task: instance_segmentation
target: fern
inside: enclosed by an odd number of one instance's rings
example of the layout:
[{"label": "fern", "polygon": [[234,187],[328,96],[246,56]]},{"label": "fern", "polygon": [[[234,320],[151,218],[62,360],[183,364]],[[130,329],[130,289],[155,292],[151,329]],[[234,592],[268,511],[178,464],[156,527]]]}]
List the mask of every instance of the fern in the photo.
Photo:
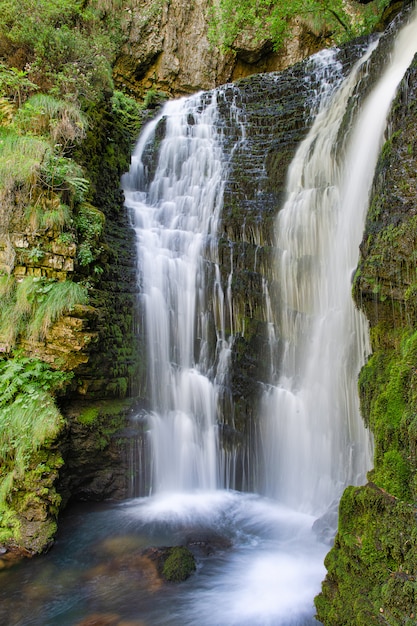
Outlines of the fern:
[{"label": "fern", "polygon": [[[83,169],[74,161],[59,154],[50,152],[43,161],[39,176],[40,182],[44,188],[54,193],[67,194],[69,201],[74,201],[81,202],[88,190],[89,186],[89,181],[83,177]],[[61,198],[65,196],[61,195]]]},{"label": "fern", "polygon": [[46,94],[35,94],[25,102],[23,106],[19,109],[15,116],[14,122],[16,129],[20,132],[44,136],[51,139],[54,144],[60,143],[66,145],[75,143],[79,141],[84,137],[87,126],[87,122],[86,118],[79,108],[73,103],[62,100]]},{"label": "fern", "polygon": [[10,349],[15,346],[19,335],[31,341],[38,341],[44,339],[52,324],[62,315],[68,312],[77,304],[86,304],[88,300],[87,289],[82,285],[68,281],[57,282],[50,280],[27,277],[17,284],[14,278],[1,277],[0,284],[0,296],[3,291],[2,306],[0,313],[0,338]]},{"label": "fern", "polygon": [[56,405],[52,394],[68,382],[73,375],[49,369],[48,365],[38,359],[22,358],[17,357],[12,359],[0,361],[0,465],[4,474],[0,482],[0,504],[4,503],[13,487],[14,480],[23,476],[30,462],[31,455],[49,440],[56,437],[63,425],[63,419]]},{"label": "fern", "polygon": [[0,128],[0,188],[6,188],[13,184],[33,182],[40,168],[46,154],[50,152],[50,145],[44,140],[39,138],[27,136],[20,136],[15,133]]},{"label": "fern", "polygon": [[54,322],[62,315],[68,312],[77,304],[85,304],[88,299],[87,291],[85,287],[79,284],[68,281],[54,283],[51,288],[39,304],[34,313],[28,326],[27,335],[30,340],[39,340],[44,339],[48,331]]}]

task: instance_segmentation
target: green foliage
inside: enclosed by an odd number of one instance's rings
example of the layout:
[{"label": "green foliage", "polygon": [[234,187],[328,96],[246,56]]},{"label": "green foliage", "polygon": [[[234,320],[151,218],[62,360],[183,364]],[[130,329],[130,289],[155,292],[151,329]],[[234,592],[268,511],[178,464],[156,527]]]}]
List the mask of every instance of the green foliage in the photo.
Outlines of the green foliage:
[{"label": "green foliage", "polygon": [[[67,384],[73,375],[51,370],[48,365],[40,360],[17,356],[13,359],[0,360],[0,542],[19,541],[21,526],[21,522],[16,511],[34,503],[43,495],[47,495],[51,506],[59,505],[59,496],[52,490],[47,489],[45,494],[40,490],[43,475],[53,473],[51,468],[39,462],[39,450],[57,437],[64,423],[63,418],[56,405],[53,396]],[[12,504],[25,484],[25,495],[20,503]],[[55,469],[63,462],[58,456],[53,462]],[[45,524],[45,531],[52,532],[52,524]]]},{"label": "green foliage", "polygon": [[[21,264],[33,265],[50,251],[50,235],[55,238],[60,230],[69,228],[58,237],[63,244],[77,243],[78,264],[84,267],[97,260],[103,249],[104,214],[95,208],[93,203],[109,212],[121,210],[120,174],[127,169],[131,147],[137,136],[140,124],[140,111],[138,105],[120,92],[113,92],[112,64],[123,40],[121,25],[131,1],[103,0],[2,0],[0,14],[0,37],[2,45],[2,57],[0,65],[0,190],[5,198],[10,198],[10,213],[16,221],[25,216],[32,235],[43,229],[56,230],[28,247],[15,250]],[[57,513],[59,501],[54,485],[61,460],[51,450],[63,421],[52,399],[56,389],[43,389],[35,375],[30,387],[21,386],[14,391],[12,381],[3,398],[10,396],[7,404],[0,407],[0,420],[5,427],[0,433],[0,513],[0,541],[12,540],[21,545],[26,517],[29,521],[29,536],[37,525],[45,529],[45,546],[54,532],[54,523],[48,517]],[[20,342],[42,340],[55,322],[73,306],[87,301],[87,289],[79,283],[27,277],[18,283],[14,277],[0,276],[0,346],[9,353]],[[88,426],[96,419],[101,429],[96,444],[105,448],[111,435],[122,423],[94,410],[82,416]],[[115,391],[123,395],[127,388],[127,374],[119,371],[114,377]],[[104,267],[97,265],[82,270],[84,275],[100,275]],[[18,384],[24,374],[16,370],[14,376]],[[0,383],[0,397],[4,393]],[[20,359],[9,359],[11,364]]]},{"label": "green foliage", "polygon": [[[31,135],[20,135],[11,130],[0,128],[0,188],[11,188],[15,185],[27,184],[32,196],[34,200],[33,207],[48,211],[56,210],[60,205],[72,205],[83,201],[89,191],[89,182],[84,176],[84,171],[73,159],[65,157],[51,147],[50,143],[44,138]],[[54,219],[58,216],[49,216],[50,220],[66,224],[69,216],[65,216],[65,208],[60,208],[61,218]],[[30,210],[27,215],[30,222],[31,216]],[[35,224],[43,221],[35,218]]]},{"label": "green foliage", "polygon": [[8,188],[14,184],[21,184],[34,182],[40,170],[43,159],[50,151],[50,144],[43,139],[29,136],[21,136],[15,133],[0,128],[0,188]]},{"label": "green foliage", "polygon": [[194,556],[189,549],[183,546],[177,546],[170,549],[169,555],[166,559],[163,566],[163,575],[166,580],[172,582],[181,582],[187,579],[195,571],[196,567]]},{"label": "green foliage", "polygon": [[334,42],[339,43],[360,34],[370,31],[379,18],[381,11],[388,4],[388,0],[376,0],[366,7],[358,7],[359,12],[355,18],[347,12],[342,0],[295,0],[291,2],[283,0],[240,0],[236,2],[232,0],[221,0],[213,4],[211,11],[211,23],[209,33],[209,38],[213,44],[222,46],[227,49],[233,49],[234,42],[239,35],[248,32],[254,33],[259,40],[265,38],[269,39],[274,42],[275,49],[279,49],[291,32],[291,21],[300,16],[311,29],[332,38]]},{"label": "green foliage", "polygon": [[17,338],[21,336],[30,341],[36,341],[44,339],[49,329],[58,318],[69,311],[77,304],[85,304],[88,299],[86,288],[80,284],[69,281],[59,282],[52,280],[27,277],[18,283],[11,277],[3,275],[0,279],[0,292],[2,296],[3,305],[0,315],[0,336],[10,349],[16,344]]},{"label": "green foliage", "polygon": [[0,456],[1,464],[12,467],[12,478],[7,474],[1,490],[4,500],[15,477],[21,476],[27,467],[31,454],[35,451],[49,439],[56,437],[62,425],[63,419],[55,404],[52,395],[72,378],[71,374],[51,370],[48,365],[39,360],[22,357],[0,361]]},{"label": "green foliage", "polygon": [[[71,224],[72,218],[72,214],[69,206],[61,203],[60,198],[55,192],[42,190],[38,194],[34,205],[29,205],[26,210],[26,218],[33,231],[41,229],[55,229],[60,231]],[[74,237],[69,233],[61,233],[60,236],[64,236],[64,240],[60,240],[64,243],[66,238],[72,243]]]},{"label": "green foliage", "polygon": [[81,266],[87,266],[98,258],[102,250],[99,240],[104,228],[105,220],[104,214],[95,207],[88,203],[83,203],[79,208],[75,219],[75,223],[82,240],[78,247],[78,259]]},{"label": "green foliage", "polygon": [[85,178],[83,169],[72,159],[64,156],[65,152],[84,137],[86,126],[85,117],[75,105],[67,103],[44,94],[38,94],[30,98],[14,113],[6,128],[0,129],[0,186],[10,189],[17,185],[26,184],[28,194],[32,200],[30,206],[33,210],[26,210],[28,221],[34,229],[55,226],[61,228],[70,222],[69,206],[83,201],[89,189],[89,181]]},{"label": "green foliage", "polygon": [[161,105],[167,99],[167,95],[163,92],[152,88],[147,90],[142,104],[142,109],[150,109],[155,108]]},{"label": "green foliage", "polygon": [[3,0],[0,18],[0,33],[13,44],[18,45],[31,51],[28,72],[29,79],[38,84],[49,87],[50,93],[75,99],[100,99],[102,93],[112,87],[111,70],[111,62],[117,50],[116,46],[120,41],[119,33],[112,34],[116,25],[113,19],[113,29],[108,29],[102,14],[84,2],[77,0],[21,0],[18,4],[13,0]]},{"label": "green foliage", "polygon": [[128,131],[131,136],[137,136],[139,132],[140,127],[139,106],[137,102],[122,92],[115,90],[111,99],[112,112],[115,116],[122,127]]},{"label": "green foliage", "polygon": [[14,67],[9,68],[2,63],[0,63],[0,95],[11,101],[16,103],[20,106],[30,92],[36,91],[38,89],[37,85],[28,79],[27,76],[28,72]]},{"label": "green foliage", "polygon": [[83,175],[83,169],[72,159],[60,155],[60,154],[49,152],[42,163],[39,172],[39,182],[41,186],[55,193],[59,193],[62,198],[69,204],[76,202],[82,202],[87,194],[89,186],[89,181]]},{"label": "green foliage", "polygon": [[30,97],[18,110],[14,119],[14,124],[20,133],[50,137],[54,145],[59,144],[62,149],[65,149],[81,140],[85,135],[85,130],[87,126],[87,121],[80,109],[76,104],[59,99],[47,94],[37,94]]},{"label": "green foliage", "polygon": [[[72,208],[86,199],[90,191],[90,183],[83,170],[72,157],[76,144],[85,138],[87,127],[87,117],[82,111],[108,98],[113,89],[111,65],[120,44],[120,26],[101,1],[88,3],[78,0],[40,0],[23,0],[17,4],[10,0],[3,0],[0,15],[0,36],[5,43],[10,42],[11,52],[18,47],[28,59],[23,70],[7,66],[7,57],[0,67],[0,188],[10,188],[25,183],[30,196],[34,214],[28,213],[29,223],[41,228],[55,226],[61,228],[69,222],[66,207]],[[123,110],[124,119],[136,136],[139,125],[134,103],[119,93],[111,99],[117,116]],[[59,196],[59,203],[51,207],[42,205],[44,199],[48,204],[53,193]],[[42,210],[49,211],[44,220],[41,216]]]},{"label": "green foliage", "polygon": [[37,290],[36,295],[36,305],[34,308],[33,314],[28,325],[27,335],[30,340],[35,340],[44,339],[48,331],[55,321],[64,314],[70,312],[75,305],[80,304],[86,304],[88,300],[87,291],[83,285],[69,281],[55,282],[46,283],[42,288]]}]

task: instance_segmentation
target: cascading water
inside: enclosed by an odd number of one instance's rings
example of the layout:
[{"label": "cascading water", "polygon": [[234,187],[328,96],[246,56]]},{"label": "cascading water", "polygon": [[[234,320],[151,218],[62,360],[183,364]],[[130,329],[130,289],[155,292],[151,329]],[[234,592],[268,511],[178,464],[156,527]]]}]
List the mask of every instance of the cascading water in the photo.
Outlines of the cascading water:
[{"label": "cascading water", "polygon": [[[216,244],[221,217],[223,188],[228,169],[215,93],[168,104],[162,112],[166,128],[153,181],[138,192],[132,182],[134,167],[125,182],[127,205],[134,209],[146,320],[152,413],[149,420],[154,470],[153,490],[171,492],[163,499],[150,500],[140,515],[174,524],[215,529],[241,546],[214,578],[201,576],[198,596],[187,596],[180,623],[222,624],[308,624],[312,619],[312,598],[323,574],[321,562],[326,549],[310,532],[314,520],[336,502],[346,484],[363,482],[371,465],[371,441],[359,415],[356,377],[370,350],[367,323],[351,300],[351,289],[372,179],[391,101],[416,49],[410,25],[399,36],[389,67],[358,112],[348,115],[348,107],[359,81],[365,80],[367,64],[378,42],[373,43],[345,80],[341,82],[338,63],[330,52],[316,57],[324,78],[317,97],[318,111],[309,134],[299,147],[287,176],[287,198],[276,219],[276,274],[278,311],[272,311],[267,281],[262,282],[270,339],[271,380],[260,403],[261,442],[265,460],[264,491],[273,501],[228,492],[183,493],[188,490],[233,486],[233,456],[223,456],[216,428],[219,421],[219,388],[227,378],[233,335],[233,251],[231,247],[230,278],[222,283]],[[275,372],[272,351],[280,345],[281,359]],[[215,601],[215,617],[204,617]],[[210,335],[216,337],[216,349],[210,348]],[[141,154],[137,154],[139,169],[143,169]],[[256,543],[256,554],[247,547]],[[228,458],[227,471],[221,464]],[[240,114],[232,107],[236,121]],[[285,569],[285,581],[278,573]]]},{"label": "cascading water", "polygon": [[[301,144],[288,174],[287,199],[276,220],[276,278],[271,285],[266,277],[261,283],[270,345],[264,356],[272,366],[257,420],[265,425],[260,443],[266,459],[264,496],[225,490],[234,484],[234,455],[223,453],[218,429],[224,388],[228,385],[234,325],[233,290],[233,248],[227,271],[219,265],[217,240],[230,155],[237,143],[245,141],[238,105],[233,103],[234,136],[227,153],[218,101],[221,90],[166,104],[157,120],[145,128],[123,182],[138,238],[138,265],[146,328],[150,409],[147,416],[151,448],[151,497],[136,498],[125,503],[91,511],[86,517],[68,516],[67,526],[52,552],[3,576],[0,621],[11,626],[71,626],[90,623],[89,617],[159,626],[314,626],[313,599],[324,576],[323,557],[328,548],[312,531],[313,522],[339,494],[345,483],[361,480],[369,464],[368,438],[360,422],[355,389],[357,372],[368,350],[366,325],[350,302],[350,287],[374,169],[383,138],[387,114],[397,86],[417,50],[415,11],[409,26],[403,28],[381,78],[346,126],[342,126],[349,97],[362,77],[369,53],[342,83],[339,76],[320,90],[320,106],[310,133]],[[162,586],[152,565],[143,563],[143,546],[188,544],[198,553],[198,572],[183,585]],[[325,78],[339,68],[332,54],[328,55]],[[273,353],[277,348],[281,356],[278,366]],[[153,138],[158,148],[150,149]],[[272,294],[276,282],[279,294]]]},{"label": "cascading water", "polygon": [[[288,172],[287,199],[276,220],[277,274],[280,292],[277,327],[283,346],[278,383],[267,389],[263,402],[263,413],[268,416],[265,431],[267,493],[290,506],[316,515],[322,513],[340,494],[345,484],[363,481],[370,462],[368,437],[360,416],[356,381],[360,369],[370,351],[366,318],[354,307],[350,292],[351,277],[356,266],[368,194],[375,161],[359,172],[351,187],[356,190],[357,202],[349,202],[350,193],[344,194],[345,178],[354,166],[337,148],[339,134],[349,100],[374,48],[375,43],[355,66],[337,93],[324,94],[319,112],[307,137],[300,146]],[[369,136],[363,136],[364,145],[358,148],[365,151]]]},{"label": "cascading water", "polygon": [[207,95],[168,102],[160,117],[151,124],[146,135],[147,140],[163,117],[166,125],[165,137],[161,143],[156,170],[152,181],[148,186],[142,158],[147,141],[139,143],[130,173],[123,179],[127,204],[132,208],[137,236],[143,305],[145,313],[149,391],[152,411],[149,416],[150,440],[152,451],[152,491],[178,491],[195,488],[212,489],[218,486],[216,417],[217,395],[215,380],[227,366],[228,346],[224,339],[224,295],[218,280],[215,286],[219,330],[217,360],[211,361],[208,346],[208,319],[213,304],[207,302],[208,296],[204,251],[208,251],[216,264],[217,225],[221,213],[224,160],[216,128],[217,109],[215,92],[207,104]]},{"label": "cascading water", "polygon": [[348,100],[371,53],[372,47],[357,65],[329,104],[325,102],[307,138],[300,146],[288,174],[287,199],[276,220],[279,281],[281,285],[281,305],[278,324],[284,347],[278,384],[267,391],[263,408],[268,415],[266,445],[271,471],[267,492],[292,507],[319,515],[339,496],[346,484],[357,484],[364,480],[371,461],[368,440],[359,412],[356,378],[369,350],[367,321],[353,304],[350,292],[351,280],[356,267],[374,171],[383,139],[387,115],[398,85],[417,50],[414,19],[398,37],[386,71],[361,108],[345,145],[340,135]]}]

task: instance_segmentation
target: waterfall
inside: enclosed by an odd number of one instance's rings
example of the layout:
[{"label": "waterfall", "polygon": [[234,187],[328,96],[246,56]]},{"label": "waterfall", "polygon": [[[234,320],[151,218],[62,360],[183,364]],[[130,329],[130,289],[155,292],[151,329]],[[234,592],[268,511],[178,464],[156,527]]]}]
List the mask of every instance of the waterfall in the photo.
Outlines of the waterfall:
[{"label": "waterfall", "polygon": [[[133,156],[131,170],[122,180],[137,236],[139,280],[147,346],[147,388],[151,406],[146,418],[148,442],[143,448],[150,457],[149,493],[255,486],[259,491],[295,509],[319,516],[339,497],[345,485],[362,483],[371,464],[372,441],[362,422],[358,406],[357,375],[370,351],[367,322],[351,301],[351,288],[376,160],[383,140],[387,114],[398,84],[413,56],[412,24],[401,31],[384,75],[357,112],[351,104],[360,83],[366,84],[367,64],[379,42],[372,43],[344,80],[334,51],[326,51],[314,57],[317,87],[311,103],[312,128],[298,148],[287,175],[286,199],[276,218],[274,281],[261,279],[269,345],[270,379],[265,381],[258,416],[245,444],[223,443],[223,409],[226,404],[233,420],[233,403],[228,389],[234,338],[246,332],[234,313],[233,281],[236,270],[233,245],[219,264],[218,243],[224,192],[230,164],[238,150],[248,151],[244,116],[238,87],[230,87],[226,98],[222,89],[168,102],[154,121],[145,126]],[[246,225],[242,225],[242,238],[246,238]]]},{"label": "waterfall", "polygon": [[370,464],[367,434],[360,418],[356,380],[361,366],[370,350],[366,319],[354,306],[350,291],[351,277],[356,265],[369,186],[359,177],[351,185],[361,187],[358,204],[350,203],[348,215],[347,199],[343,193],[344,179],[351,166],[342,150],[339,133],[350,99],[376,44],[372,44],[337,91],[325,93],[318,113],[307,137],[300,145],[287,175],[287,198],[276,219],[276,267],[280,306],[277,324],[283,346],[278,383],[266,390],[262,409],[266,416],[266,466],[273,470],[266,475],[267,493],[291,506],[318,514],[328,507],[346,484],[363,480]]},{"label": "waterfall", "polygon": [[278,383],[268,389],[263,400],[263,410],[268,417],[265,431],[267,463],[267,493],[292,507],[319,515],[337,499],[346,485],[362,483],[371,464],[371,445],[359,414],[357,376],[370,350],[366,319],[354,306],[351,296],[351,280],[356,267],[376,162],[383,141],[387,115],[399,82],[410,64],[417,49],[414,19],[398,36],[388,65],[382,77],[361,107],[349,130],[347,142],[343,138],[346,109],[357,83],[362,77],[375,44],[356,65],[348,78],[331,98],[325,98],[309,134],[299,147],[288,173],[287,199],[276,220],[277,278],[280,284],[280,308],[277,325],[284,345]]},{"label": "waterfall", "polygon": [[[150,398],[149,432],[151,451],[151,491],[179,491],[196,488],[211,489],[218,487],[217,451],[218,447],[217,424],[218,387],[222,384],[228,365],[229,346],[224,331],[227,299],[222,290],[216,253],[218,224],[222,207],[224,171],[227,166],[221,147],[221,131],[217,123],[218,111],[215,91],[209,96],[203,94],[167,103],[158,118],[147,127],[133,155],[131,171],[123,179],[127,203],[131,207],[137,236],[140,280],[147,340],[148,387]],[[161,122],[165,128],[165,135],[160,144],[153,178],[150,182],[143,154]],[[215,350],[210,346],[213,317],[216,322],[217,335]],[[211,265],[215,275],[213,291],[209,293],[208,277]]]},{"label": "waterfall", "polygon": [[[16,626],[65,626],[102,622],[180,626],[316,626],[314,600],[326,572],[323,563],[329,545],[323,539],[334,535],[333,514],[322,516],[348,482],[361,482],[370,464],[370,439],[360,420],[355,378],[369,350],[367,323],[351,303],[351,288],[376,162],[384,137],[387,115],[398,85],[417,50],[417,10],[412,11],[409,24],[379,40],[352,69],[353,60],[365,51],[365,43],[352,44],[352,56],[329,50],[280,75],[266,75],[165,104],[158,116],[143,129],[122,186],[136,232],[140,305],[147,342],[147,401],[122,436],[131,436],[127,455],[140,478],[132,475],[130,500],[76,507],[63,516],[59,540],[49,553],[2,571],[0,622]],[[239,345],[245,344],[253,310],[263,333],[257,372],[263,372],[245,399],[260,395],[241,420],[237,396],[250,381],[247,375],[232,392]],[[160,546],[188,546],[197,560],[197,571],[181,584],[163,583],[158,574]],[[247,303],[235,286],[247,266],[256,289],[256,303]],[[246,221],[241,225],[235,214],[227,227],[228,193],[243,201]],[[378,605],[369,621],[389,618],[388,611]],[[287,190],[282,201],[280,168],[287,171]],[[247,185],[242,193],[236,171],[244,168]],[[271,170],[280,178],[275,189],[267,177]],[[275,226],[273,247],[267,230],[271,221]],[[291,91],[300,88],[301,96],[295,106]],[[296,152],[289,170],[282,165]],[[308,99],[312,111],[301,110]],[[268,163],[268,149],[276,161]],[[385,46],[394,43],[389,56]]]}]

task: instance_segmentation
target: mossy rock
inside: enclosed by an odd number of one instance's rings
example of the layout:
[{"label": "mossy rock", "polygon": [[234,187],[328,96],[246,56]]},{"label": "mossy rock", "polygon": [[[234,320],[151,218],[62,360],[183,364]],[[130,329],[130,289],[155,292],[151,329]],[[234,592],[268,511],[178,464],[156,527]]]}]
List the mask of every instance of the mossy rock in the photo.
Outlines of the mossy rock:
[{"label": "mossy rock", "polygon": [[162,574],[165,579],[170,582],[182,582],[189,578],[196,569],[196,565],[194,557],[191,551],[187,548],[183,546],[177,546],[169,549],[167,558],[165,559],[162,570]]},{"label": "mossy rock", "polygon": [[417,599],[417,528],[415,507],[395,498],[370,482],[366,487],[350,487],[345,491],[340,504],[339,527],[334,546],[324,560],[328,571],[321,593],[315,600],[318,619],[326,626],[368,626],[372,624],[407,625],[415,624],[415,610]]}]

